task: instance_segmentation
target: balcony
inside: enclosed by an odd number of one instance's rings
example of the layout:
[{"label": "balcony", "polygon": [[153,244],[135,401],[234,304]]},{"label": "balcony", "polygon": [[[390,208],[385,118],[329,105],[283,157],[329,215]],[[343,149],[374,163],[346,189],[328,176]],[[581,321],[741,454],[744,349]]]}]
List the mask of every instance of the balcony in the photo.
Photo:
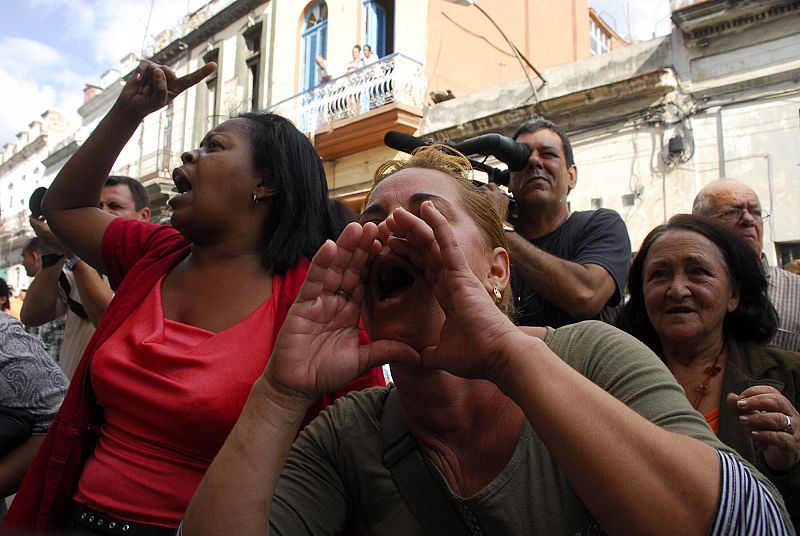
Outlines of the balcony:
[{"label": "balcony", "polygon": [[381,145],[386,130],[398,130],[413,134],[421,123],[426,87],[423,65],[401,54],[393,54],[380,61],[351,72],[274,105],[270,110],[289,119],[303,132],[313,138],[317,151],[325,158],[336,158]]}]

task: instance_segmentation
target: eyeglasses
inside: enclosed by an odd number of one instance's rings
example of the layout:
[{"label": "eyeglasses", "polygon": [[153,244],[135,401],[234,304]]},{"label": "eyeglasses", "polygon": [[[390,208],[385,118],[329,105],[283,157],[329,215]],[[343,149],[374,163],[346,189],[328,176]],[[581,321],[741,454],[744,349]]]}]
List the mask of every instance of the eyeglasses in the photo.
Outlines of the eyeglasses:
[{"label": "eyeglasses", "polygon": [[745,213],[746,212],[755,219],[763,222],[769,218],[769,213],[758,208],[741,208],[737,207],[718,213],[714,217],[727,222],[732,223],[739,222]]}]

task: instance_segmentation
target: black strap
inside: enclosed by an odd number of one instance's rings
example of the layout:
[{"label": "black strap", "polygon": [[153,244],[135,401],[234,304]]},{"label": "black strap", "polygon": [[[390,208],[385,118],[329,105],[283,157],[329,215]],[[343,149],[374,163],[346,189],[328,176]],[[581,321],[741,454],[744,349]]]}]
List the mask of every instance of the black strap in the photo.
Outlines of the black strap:
[{"label": "black strap", "polygon": [[71,286],[65,273],[62,271],[59,277],[59,284],[64,291],[67,297],[67,305],[72,312],[84,320],[88,320],[88,315],[85,311],[84,307],[78,302],[70,297]]},{"label": "black strap", "polygon": [[401,417],[396,389],[391,389],[385,399],[381,420],[383,447],[382,455],[384,466],[390,470],[398,489],[417,519],[429,535],[434,536],[445,534],[456,536],[471,534],[466,524],[439,486],[425,463],[414,437],[407,428]]}]

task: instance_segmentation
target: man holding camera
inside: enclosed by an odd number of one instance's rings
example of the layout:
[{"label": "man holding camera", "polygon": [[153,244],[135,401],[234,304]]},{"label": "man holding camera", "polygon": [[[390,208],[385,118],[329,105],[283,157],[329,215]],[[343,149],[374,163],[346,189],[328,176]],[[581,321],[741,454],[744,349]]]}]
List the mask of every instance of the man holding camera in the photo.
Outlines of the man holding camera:
[{"label": "man holding camera", "polygon": [[517,214],[513,224],[508,222],[508,199],[493,182],[484,187],[501,219],[505,221],[512,265],[512,285],[518,325],[557,327],[585,319],[598,318],[605,307],[620,303],[626,283],[631,251],[630,242],[625,224],[616,212],[606,209],[571,213],[566,197],[577,184],[577,169],[568,137],[557,125],[543,118],[535,118],[522,123],[512,138],[532,149],[527,166],[511,174],[509,187],[516,202]]},{"label": "man holding camera", "polygon": [[[37,237],[54,252],[41,256],[41,268],[29,288],[21,313],[21,320],[27,326],[36,327],[66,314],[63,343],[58,360],[67,377],[71,377],[89,340],[112,298],[113,293],[106,280],[95,270],[63,246],[49,228],[37,207],[33,207],[30,222]],[[149,198],[141,183],[129,177],[110,176],[106,181],[99,203],[99,208],[117,216],[132,219],[150,220]]]}]

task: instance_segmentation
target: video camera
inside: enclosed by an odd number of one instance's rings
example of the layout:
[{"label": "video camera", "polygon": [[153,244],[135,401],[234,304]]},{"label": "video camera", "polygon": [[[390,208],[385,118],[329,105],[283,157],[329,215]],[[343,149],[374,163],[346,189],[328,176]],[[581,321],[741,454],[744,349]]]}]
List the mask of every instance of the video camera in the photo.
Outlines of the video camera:
[{"label": "video camera", "polygon": [[[469,158],[473,168],[486,172],[490,181],[500,185],[507,186],[509,182],[510,172],[521,170],[526,167],[531,151],[528,146],[501,134],[486,134],[455,143],[451,142],[442,142],[442,144],[457,150],[466,155],[476,155],[493,156],[507,165],[509,169],[499,169],[476,160]],[[384,142],[388,147],[411,154],[416,148],[433,144],[433,142],[424,140],[398,131],[388,131],[384,137]]]}]

